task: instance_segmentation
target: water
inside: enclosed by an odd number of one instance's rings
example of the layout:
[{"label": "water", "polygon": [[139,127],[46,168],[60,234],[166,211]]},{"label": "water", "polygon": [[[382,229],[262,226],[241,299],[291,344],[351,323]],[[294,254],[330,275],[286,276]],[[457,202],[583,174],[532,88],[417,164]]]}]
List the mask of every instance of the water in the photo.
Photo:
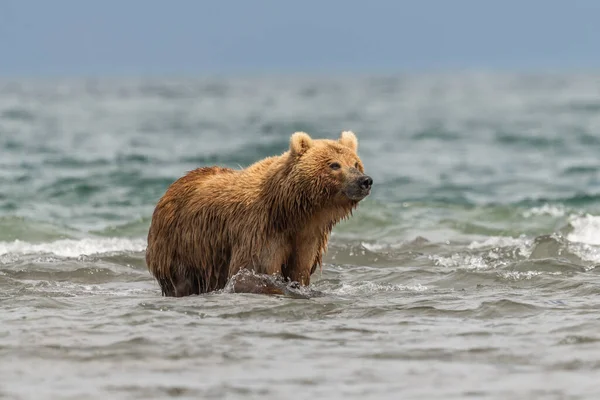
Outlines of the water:
[{"label": "water", "polygon": [[[126,80],[25,80],[0,82],[0,399],[248,398],[375,398],[596,399],[600,394],[600,164],[600,75],[535,75],[467,74],[458,75],[287,77]],[[353,129],[359,137],[359,154],[375,182],[374,191],[350,220],[336,226],[324,268],[313,277],[312,290],[323,294],[306,299],[221,293],[177,299],[164,297],[146,269],[143,255],[152,209],[168,185],[186,171],[202,165],[245,166],[258,159],[285,151],[292,131],[305,130],[315,137],[336,137],[342,129]]]}]

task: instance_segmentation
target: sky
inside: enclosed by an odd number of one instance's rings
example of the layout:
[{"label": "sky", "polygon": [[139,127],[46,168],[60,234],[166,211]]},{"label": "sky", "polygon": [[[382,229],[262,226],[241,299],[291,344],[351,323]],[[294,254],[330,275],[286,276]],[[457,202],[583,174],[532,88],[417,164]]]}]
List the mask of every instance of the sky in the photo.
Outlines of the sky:
[{"label": "sky", "polygon": [[54,76],[151,75],[313,72],[375,72],[486,70],[592,70],[600,68],[600,1],[590,0],[306,0],[100,0],[0,0],[0,76]]}]

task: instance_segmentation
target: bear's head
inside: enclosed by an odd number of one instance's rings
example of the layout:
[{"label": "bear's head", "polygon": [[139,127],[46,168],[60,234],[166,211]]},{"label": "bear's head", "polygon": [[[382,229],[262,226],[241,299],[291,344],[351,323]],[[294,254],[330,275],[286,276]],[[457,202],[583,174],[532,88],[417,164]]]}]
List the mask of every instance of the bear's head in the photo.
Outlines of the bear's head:
[{"label": "bear's head", "polygon": [[336,204],[344,205],[357,203],[369,195],[373,181],[371,177],[365,174],[363,164],[357,153],[358,142],[354,133],[350,131],[343,131],[338,140],[318,139],[312,139],[306,132],[297,132],[292,135],[290,142],[290,155],[294,166],[293,173],[295,177],[307,183],[328,200]]}]

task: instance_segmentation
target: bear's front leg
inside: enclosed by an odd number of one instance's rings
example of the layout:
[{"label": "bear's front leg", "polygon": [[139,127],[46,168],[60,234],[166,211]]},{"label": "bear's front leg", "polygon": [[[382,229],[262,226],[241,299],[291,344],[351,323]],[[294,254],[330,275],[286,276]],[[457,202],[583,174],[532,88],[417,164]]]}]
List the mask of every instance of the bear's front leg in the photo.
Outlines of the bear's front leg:
[{"label": "bear's front leg", "polygon": [[282,271],[283,277],[292,282],[296,282],[303,286],[308,286],[310,283],[310,279],[311,275],[316,269],[317,264],[321,261],[321,239],[312,237],[311,240],[298,240],[291,253],[287,263],[283,266]]}]

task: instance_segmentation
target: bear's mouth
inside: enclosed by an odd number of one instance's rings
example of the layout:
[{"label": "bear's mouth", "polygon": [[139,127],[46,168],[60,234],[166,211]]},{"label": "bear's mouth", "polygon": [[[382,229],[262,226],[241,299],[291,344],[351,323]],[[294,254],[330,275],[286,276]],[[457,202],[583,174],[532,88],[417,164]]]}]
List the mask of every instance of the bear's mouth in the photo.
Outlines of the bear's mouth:
[{"label": "bear's mouth", "polygon": [[348,198],[348,199],[353,201],[358,202],[362,200],[370,194],[371,190],[370,188],[366,189],[358,188],[354,188],[350,190],[346,190],[344,193]]}]

